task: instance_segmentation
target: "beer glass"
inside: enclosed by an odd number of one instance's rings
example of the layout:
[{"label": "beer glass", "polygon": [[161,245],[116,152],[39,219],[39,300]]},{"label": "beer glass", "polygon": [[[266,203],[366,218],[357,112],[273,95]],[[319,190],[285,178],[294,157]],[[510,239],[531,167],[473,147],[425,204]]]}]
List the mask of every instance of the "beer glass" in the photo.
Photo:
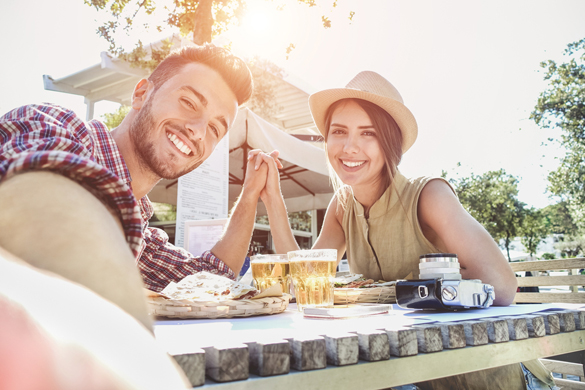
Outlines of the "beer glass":
[{"label": "beer glass", "polygon": [[333,249],[325,249],[321,250],[304,250],[288,252],[288,258],[290,265],[290,271],[294,286],[298,311],[302,311],[304,307],[319,307],[332,306],[334,302],[334,292],[333,279],[336,275],[337,259],[337,250]]},{"label": "beer glass", "polygon": [[252,276],[254,280],[255,287],[259,290],[264,290],[275,284],[280,284],[281,288],[284,293],[290,293],[289,263],[288,260],[287,255],[256,255],[251,257],[251,262]]}]

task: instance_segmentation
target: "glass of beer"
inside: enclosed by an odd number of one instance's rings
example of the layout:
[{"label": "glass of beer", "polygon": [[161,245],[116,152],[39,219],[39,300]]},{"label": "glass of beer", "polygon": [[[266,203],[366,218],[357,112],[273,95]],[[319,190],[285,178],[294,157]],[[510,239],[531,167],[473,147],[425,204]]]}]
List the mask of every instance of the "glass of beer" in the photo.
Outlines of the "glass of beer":
[{"label": "glass of beer", "polygon": [[271,254],[267,255],[256,255],[251,257],[250,261],[255,287],[259,290],[264,290],[275,284],[280,284],[282,291],[288,294],[290,293],[290,272],[289,263],[287,255],[280,254]]},{"label": "glass of beer", "polygon": [[337,259],[337,250],[333,249],[325,249],[321,250],[304,250],[288,252],[288,258],[290,265],[291,275],[294,286],[298,311],[302,311],[304,307],[318,307],[333,306],[334,300],[334,290],[333,279],[336,275]]}]

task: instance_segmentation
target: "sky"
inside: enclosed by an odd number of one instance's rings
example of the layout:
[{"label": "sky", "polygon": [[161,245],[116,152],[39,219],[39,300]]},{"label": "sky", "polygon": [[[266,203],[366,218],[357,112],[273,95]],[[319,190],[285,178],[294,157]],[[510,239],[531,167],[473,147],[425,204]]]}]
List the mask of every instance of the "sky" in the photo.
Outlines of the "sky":
[{"label": "sky", "polygon": [[[320,1],[319,6],[310,8],[291,0],[248,0],[248,17],[221,38],[230,42],[235,53],[245,57],[257,55],[270,60],[282,67],[290,80],[309,92],[345,86],[361,70],[375,70],[395,85],[418,121],[419,133],[416,143],[404,156],[399,169],[407,176],[439,176],[444,169],[453,178],[500,169],[519,178],[519,200],[538,208],[556,202],[546,192],[548,173],[556,168],[563,151],[547,138],[560,136],[557,129],[539,129],[529,117],[540,94],[546,87],[540,62],[550,59],[561,61],[567,44],[585,37],[585,0],[448,1],[396,0],[338,0],[336,9],[331,6],[332,0]],[[85,118],[85,106],[82,97],[43,90],[42,74],[59,78],[97,64],[101,51],[107,50],[108,44],[96,34],[97,27],[107,18],[79,0],[6,0],[0,6],[0,31],[2,54],[0,65],[0,113],[24,104],[42,102],[53,102],[72,109]],[[118,105],[106,102],[96,105],[96,117],[114,110]],[[138,37],[147,43],[163,37],[141,33],[125,39],[131,43]],[[324,30],[320,22],[323,15],[330,18],[333,27]],[[291,42],[296,46],[287,59],[285,50]],[[356,12],[352,20],[347,19],[351,11]],[[285,5],[282,11],[275,10],[278,5]]]}]

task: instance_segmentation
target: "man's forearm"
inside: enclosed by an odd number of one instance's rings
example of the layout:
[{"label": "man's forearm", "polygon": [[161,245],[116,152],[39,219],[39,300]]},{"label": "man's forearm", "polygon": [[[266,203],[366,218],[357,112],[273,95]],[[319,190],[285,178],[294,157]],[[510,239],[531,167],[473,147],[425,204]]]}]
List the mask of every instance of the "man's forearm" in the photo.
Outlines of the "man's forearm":
[{"label": "man's forearm", "polygon": [[258,196],[251,193],[244,188],[232,211],[227,227],[223,236],[211,250],[213,254],[224,262],[234,273],[239,274],[241,268],[247,254],[251,237],[253,232],[258,200]]}]

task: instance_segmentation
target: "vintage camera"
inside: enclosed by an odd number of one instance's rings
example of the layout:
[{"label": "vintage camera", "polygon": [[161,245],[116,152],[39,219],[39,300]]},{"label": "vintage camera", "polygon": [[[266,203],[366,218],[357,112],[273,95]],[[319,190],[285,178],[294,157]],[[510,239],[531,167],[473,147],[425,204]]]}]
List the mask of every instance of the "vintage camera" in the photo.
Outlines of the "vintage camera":
[{"label": "vintage camera", "polygon": [[411,309],[423,309],[456,310],[467,308],[486,308],[492,305],[495,295],[493,286],[483,283],[479,280],[461,280],[459,263],[455,254],[427,254],[420,257],[419,269],[420,273],[418,280],[399,280],[396,284],[396,294],[397,304],[401,307]]}]

